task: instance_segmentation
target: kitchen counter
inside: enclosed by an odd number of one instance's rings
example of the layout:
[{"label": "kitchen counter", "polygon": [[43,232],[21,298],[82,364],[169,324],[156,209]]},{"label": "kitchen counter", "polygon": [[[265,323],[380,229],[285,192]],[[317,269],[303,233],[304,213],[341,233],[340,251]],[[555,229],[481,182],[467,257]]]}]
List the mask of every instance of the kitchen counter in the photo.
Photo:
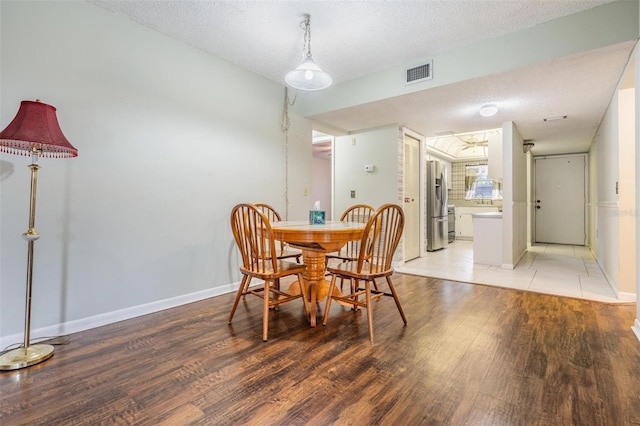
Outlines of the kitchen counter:
[{"label": "kitchen counter", "polygon": [[474,230],[473,243],[473,249],[474,263],[498,266],[502,266],[502,247],[503,243],[502,218],[502,212],[492,212],[472,213]]},{"label": "kitchen counter", "polygon": [[503,212],[492,211],[490,212],[485,212],[473,213],[472,216],[475,220],[475,218],[486,219],[502,219]]},{"label": "kitchen counter", "polygon": [[456,206],[455,210],[456,220],[456,228],[455,233],[456,239],[469,240],[473,240],[474,236],[474,227],[473,223],[474,221],[473,216],[477,214],[490,213],[499,213],[499,208],[496,206],[483,205],[485,206]]}]

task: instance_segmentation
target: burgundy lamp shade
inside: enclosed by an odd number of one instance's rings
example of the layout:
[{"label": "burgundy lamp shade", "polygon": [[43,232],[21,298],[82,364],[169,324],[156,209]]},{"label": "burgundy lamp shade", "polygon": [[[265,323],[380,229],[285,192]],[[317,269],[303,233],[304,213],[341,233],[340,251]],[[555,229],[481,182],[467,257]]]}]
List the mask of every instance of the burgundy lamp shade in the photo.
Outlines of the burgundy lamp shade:
[{"label": "burgundy lamp shade", "polygon": [[57,119],[55,107],[38,101],[22,101],[18,112],[11,122],[0,134],[0,151],[20,155],[30,155],[34,149],[40,151],[40,156],[54,158],[69,158],[78,156],[77,149],[71,145],[62,132]]}]

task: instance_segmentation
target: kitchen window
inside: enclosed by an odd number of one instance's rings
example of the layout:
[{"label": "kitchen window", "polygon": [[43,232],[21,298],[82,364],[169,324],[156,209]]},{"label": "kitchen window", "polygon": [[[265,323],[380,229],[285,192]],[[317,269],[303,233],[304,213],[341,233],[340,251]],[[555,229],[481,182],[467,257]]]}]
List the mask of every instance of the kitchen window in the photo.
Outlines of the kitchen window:
[{"label": "kitchen window", "polygon": [[501,200],[502,198],[501,183],[495,180],[488,178],[488,165],[471,165],[465,166],[465,200]]}]

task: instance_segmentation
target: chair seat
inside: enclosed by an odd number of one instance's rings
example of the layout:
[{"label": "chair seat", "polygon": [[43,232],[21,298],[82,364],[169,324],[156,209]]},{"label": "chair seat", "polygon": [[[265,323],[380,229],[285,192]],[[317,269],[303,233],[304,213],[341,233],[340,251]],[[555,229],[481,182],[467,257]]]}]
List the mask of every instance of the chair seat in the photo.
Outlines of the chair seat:
[{"label": "chair seat", "polygon": [[277,271],[274,272],[271,261],[268,261],[255,266],[255,268],[247,268],[243,266],[240,266],[240,271],[245,274],[258,278],[271,280],[294,274],[303,273],[306,267],[306,265],[283,260],[277,260]]},{"label": "chair seat", "polygon": [[352,256],[336,254],[340,252],[333,252],[335,253],[330,253],[326,254],[326,259],[329,260],[333,260],[333,259],[342,261],[343,262],[347,262],[356,261],[358,258],[358,256]]},{"label": "chair seat", "polygon": [[298,259],[302,256],[302,252],[300,250],[280,249],[282,250],[277,250],[277,258],[279,259],[283,259],[294,258]]},{"label": "chair seat", "polygon": [[[366,267],[359,271],[357,262],[353,261],[339,263],[334,266],[330,266],[326,269],[328,273],[350,279],[372,280],[378,278],[393,275],[394,269],[392,268],[379,270],[378,265],[374,264],[368,264]],[[367,272],[367,268],[375,271],[377,272]]]}]

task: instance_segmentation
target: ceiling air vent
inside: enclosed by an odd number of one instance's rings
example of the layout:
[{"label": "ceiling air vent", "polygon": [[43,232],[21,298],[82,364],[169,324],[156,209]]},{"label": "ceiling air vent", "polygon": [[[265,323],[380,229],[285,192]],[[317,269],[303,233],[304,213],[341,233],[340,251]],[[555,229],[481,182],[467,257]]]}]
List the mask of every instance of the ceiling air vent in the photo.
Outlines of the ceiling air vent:
[{"label": "ceiling air vent", "polygon": [[411,84],[426,80],[429,80],[433,78],[433,62],[429,61],[428,63],[410,68],[406,68],[405,84]]}]

